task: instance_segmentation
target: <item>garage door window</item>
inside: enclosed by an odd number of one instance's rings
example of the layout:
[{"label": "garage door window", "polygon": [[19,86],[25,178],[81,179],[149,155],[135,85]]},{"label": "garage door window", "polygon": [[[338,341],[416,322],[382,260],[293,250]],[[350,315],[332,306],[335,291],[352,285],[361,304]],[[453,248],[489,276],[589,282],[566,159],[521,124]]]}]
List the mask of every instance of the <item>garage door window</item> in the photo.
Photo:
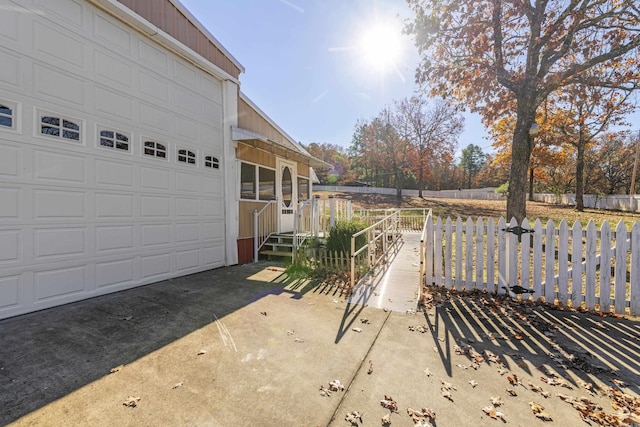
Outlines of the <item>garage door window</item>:
[{"label": "garage door window", "polygon": [[108,129],[99,129],[99,146],[103,148],[107,148],[116,150],[129,151],[130,147],[130,138],[128,134],[119,131]]},{"label": "garage door window", "polygon": [[39,113],[40,127],[40,134],[49,137],[58,138],[74,142],[80,142],[80,137],[81,129],[80,122],[73,119],[70,119],[55,115],[44,113]]},{"label": "garage door window", "polygon": [[166,145],[152,141],[145,141],[144,144],[143,151],[144,155],[165,159],[167,158],[167,152]]},{"label": "garage door window", "polygon": [[185,163],[191,165],[196,165],[196,153],[193,151],[185,149],[178,149],[177,161],[181,163]]},{"label": "garage door window", "polygon": [[205,155],[205,163],[204,165],[206,168],[219,169],[220,165],[219,164],[219,160],[217,157],[209,155]]},{"label": "garage door window", "polygon": [[0,100],[0,126],[12,129],[16,128],[15,127],[15,107],[11,105],[11,106],[4,102]]}]

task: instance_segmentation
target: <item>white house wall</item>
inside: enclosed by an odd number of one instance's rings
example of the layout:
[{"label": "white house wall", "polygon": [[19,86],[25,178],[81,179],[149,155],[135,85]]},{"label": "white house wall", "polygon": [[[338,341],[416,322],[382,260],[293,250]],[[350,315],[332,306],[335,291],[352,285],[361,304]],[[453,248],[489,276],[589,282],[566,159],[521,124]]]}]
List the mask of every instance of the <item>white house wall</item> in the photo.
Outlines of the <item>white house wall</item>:
[{"label": "white house wall", "polygon": [[[15,107],[15,130],[0,126],[0,318],[7,317],[232,263],[225,255],[225,151],[223,129],[223,83],[90,4],[79,0],[5,0],[0,8],[0,103]],[[81,125],[80,142],[41,135],[38,120],[41,112],[75,121]],[[125,151],[99,147],[98,127],[113,129],[129,136],[130,150]],[[167,145],[168,160],[143,155],[142,143],[148,139]],[[197,165],[177,162],[178,147],[195,152]],[[204,155],[212,155],[221,161],[219,169],[204,168]],[[227,246],[236,248],[235,238]]]}]

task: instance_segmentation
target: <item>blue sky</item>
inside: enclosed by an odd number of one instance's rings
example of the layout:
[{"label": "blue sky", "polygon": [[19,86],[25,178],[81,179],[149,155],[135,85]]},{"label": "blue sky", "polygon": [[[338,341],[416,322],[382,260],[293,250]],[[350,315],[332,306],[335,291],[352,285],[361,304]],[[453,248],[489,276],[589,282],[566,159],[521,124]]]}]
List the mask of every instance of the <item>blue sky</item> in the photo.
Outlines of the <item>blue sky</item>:
[{"label": "blue sky", "polygon": [[[385,106],[410,95],[415,91],[414,70],[417,64],[417,51],[408,37],[400,35],[394,45],[374,53],[379,62],[371,60],[364,37],[382,33],[390,28],[399,35],[403,20],[412,16],[404,0],[179,0],[246,69],[240,77],[242,91],[295,140],[308,144],[312,142],[337,144],[346,147],[350,145],[355,123],[359,118],[370,119]],[[460,138],[459,147],[473,143],[490,152],[490,142],[484,139],[485,132],[478,117],[467,114],[464,134]]]},{"label": "blue sky", "polygon": [[[411,18],[412,13],[404,0],[180,0],[183,5],[202,23],[246,69],[240,77],[242,91],[295,140],[308,144],[312,142],[328,143],[349,147],[355,124],[359,118],[370,119],[395,100],[410,96],[415,92],[414,71],[418,63],[417,52],[408,36],[400,35],[403,20]],[[465,114],[465,130],[458,141],[458,151],[470,144],[478,145],[486,152],[494,151],[478,115]],[[377,49],[373,55],[381,63],[371,63],[371,55],[361,41],[364,35],[379,34],[390,26],[399,39],[392,47]],[[630,117],[634,131],[640,128],[640,111]]]}]

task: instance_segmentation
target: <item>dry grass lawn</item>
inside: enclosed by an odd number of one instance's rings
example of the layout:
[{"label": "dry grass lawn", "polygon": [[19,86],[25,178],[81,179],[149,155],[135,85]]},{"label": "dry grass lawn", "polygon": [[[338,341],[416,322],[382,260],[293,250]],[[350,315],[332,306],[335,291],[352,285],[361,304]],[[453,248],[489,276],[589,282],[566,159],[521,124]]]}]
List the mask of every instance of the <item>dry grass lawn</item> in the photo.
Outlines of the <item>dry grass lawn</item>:
[{"label": "dry grass lawn", "polygon": [[[351,193],[344,192],[338,193],[321,191],[314,193],[324,197],[333,194],[337,197],[348,197],[352,199],[354,206],[367,209],[400,207],[401,208],[427,208],[432,209],[434,215],[444,219],[449,216],[453,218],[461,217],[465,219],[469,217],[500,218],[506,214],[506,200],[481,200],[430,198],[420,198],[416,196],[404,196],[399,204],[394,195]],[[539,202],[527,202],[527,216],[531,222],[540,219],[544,225],[550,218],[557,224],[563,219],[567,220],[570,227],[576,221],[580,221],[584,228],[590,220],[593,220],[598,228],[604,221],[608,221],[612,228],[620,221],[624,222],[629,230],[636,221],[640,221],[640,213],[587,209],[583,212],[578,212],[571,206],[551,204]]]}]

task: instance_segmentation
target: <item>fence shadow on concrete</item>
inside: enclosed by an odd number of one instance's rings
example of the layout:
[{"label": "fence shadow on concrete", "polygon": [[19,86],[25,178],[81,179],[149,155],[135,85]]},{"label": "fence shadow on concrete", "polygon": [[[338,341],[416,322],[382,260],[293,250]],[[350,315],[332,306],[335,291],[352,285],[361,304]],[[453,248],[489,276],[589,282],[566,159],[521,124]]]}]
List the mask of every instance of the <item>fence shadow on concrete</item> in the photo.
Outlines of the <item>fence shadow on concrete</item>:
[{"label": "fence shadow on concrete", "polygon": [[452,294],[446,301],[423,315],[432,334],[436,350],[448,375],[452,376],[452,356],[456,351],[456,346],[463,349],[471,347],[480,354],[487,350],[499,356],[506,369],[514,369],[516,364],[535,379],[555,373],[569,382],[577,389],[583,389],[585,383],[599,384],[600,388],[613,387],[612,379],[621,380],[628,384],[628,389],[640,394],[640,385],[637,380],[640,376],[640,322],[616,317],[602,317],[591,314],[557,310],[546,306],[516,303],[507,298],[483,294],[472,295]]}]

